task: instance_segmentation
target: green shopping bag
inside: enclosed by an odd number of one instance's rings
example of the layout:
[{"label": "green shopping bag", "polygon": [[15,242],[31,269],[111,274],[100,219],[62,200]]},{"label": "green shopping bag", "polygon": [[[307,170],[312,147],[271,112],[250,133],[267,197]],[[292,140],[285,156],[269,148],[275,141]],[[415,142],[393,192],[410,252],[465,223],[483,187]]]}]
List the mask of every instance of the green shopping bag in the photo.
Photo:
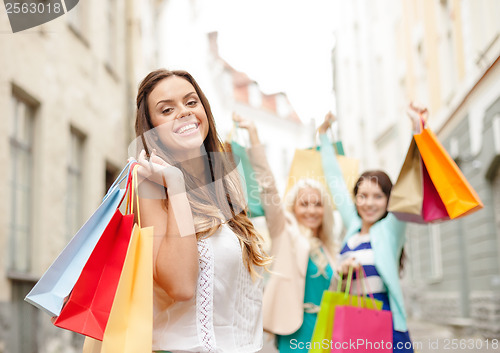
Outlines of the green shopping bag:
[{"label": "green shopping bag", "polygon": [[[315,326],[311,340],[311,344],[308,353],[330,353],[333,328],[335,312],[335,308],[340,305],[347,306],[357,306],[358,301],[359,299],[363,301],[363,307],[373,309],[375,303],[375,307],[379,310],[381,310],[383,303],[379,300],[367,300],[366,296],[362,295],[360,296],[350,295],[349,293],[352,280],[353,267],[349,269],[345,292],[341,292],[342,277],[340,274],[340,279],[338,283],[337,291],[324,290]],[[361,277],[357,277],[362,281]]]},{"label": "green shopping bag", "polygon": [[[259,184],[256,179],[254,170],[251,164],[245,147],[241,145],[232,138],[230,140],[231,149],[236,161],[238,161],[237,168],[241,178],[243,187],[244,190],[249,212],[249,217],[255,217],[264,216],[265,213],[261,203]],[[234,126],[233,131],[237,130],[237,126]]]}]

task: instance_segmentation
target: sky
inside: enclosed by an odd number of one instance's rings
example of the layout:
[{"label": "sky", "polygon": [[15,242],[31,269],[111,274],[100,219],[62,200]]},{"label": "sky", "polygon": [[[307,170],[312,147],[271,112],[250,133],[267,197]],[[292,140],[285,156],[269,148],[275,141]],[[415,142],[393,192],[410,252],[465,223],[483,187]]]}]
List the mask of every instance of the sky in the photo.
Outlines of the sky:
[{"label": "sky", "polygon": [[306,123],[311,119],[322,120],[326,112],[334,108],[332,89],[332,66],[331,53],[334,46],[335,15],[334,6],[335,0],[254,0],[250,1],[236,0],[212,0],[205,2],[201,10],[207,22],[207,30],[218,30],[219,48],[220,56],[236,69],[245,72],[249,77],[257,82],[264,93],[285,92],[300,118]]}]

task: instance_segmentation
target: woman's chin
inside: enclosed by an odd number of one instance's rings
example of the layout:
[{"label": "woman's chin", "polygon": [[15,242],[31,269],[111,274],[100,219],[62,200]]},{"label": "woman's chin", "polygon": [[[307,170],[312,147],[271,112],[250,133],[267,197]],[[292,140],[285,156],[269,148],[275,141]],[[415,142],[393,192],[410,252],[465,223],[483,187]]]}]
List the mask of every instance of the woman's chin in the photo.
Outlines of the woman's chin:
[{"label": "woman's chin", "polygon": [[319,228],[320,225],[319,225],[315,223],[307,223],[309,224],[304,224],[302,225],[309,229],[314,233],[316,233]]},{"label": "woman's chin", "polygon": [[372,225],[376,223],[380,218],[381,217],[375,216],[369,216],[367,217],[363,217],[363,221],[368,224]]},{"label": "woman's chin", "polygon": [[175,139],[175,145],[168,143],[163,142],[164,146],[166,146],[167,151],[171,153],[172,155],[180,157],[183,156],[190,156],[196,154],[204,153],[203,147],[203,139],[199,135],[189,139]]}]

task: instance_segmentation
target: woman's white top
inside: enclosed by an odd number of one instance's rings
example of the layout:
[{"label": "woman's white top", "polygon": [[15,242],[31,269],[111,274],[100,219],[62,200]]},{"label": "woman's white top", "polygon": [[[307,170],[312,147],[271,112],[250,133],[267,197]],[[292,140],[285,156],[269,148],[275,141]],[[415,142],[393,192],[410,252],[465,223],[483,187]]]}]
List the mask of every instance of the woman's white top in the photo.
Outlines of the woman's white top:
[{"label": "woman's white top", "polygon": [[192,300],[183,302],[174,302],[166,296],[165,292],[154,282],[153,311],[153,351],[190,352],[212,352],[247,353],[259,351],[262,347],[262,300],[263,282],[261,278],[252,279],[242,259],[242,251],[238,238],[226,224],[210,237],[198,241],[199,263],[199,274],[196,295]]}]

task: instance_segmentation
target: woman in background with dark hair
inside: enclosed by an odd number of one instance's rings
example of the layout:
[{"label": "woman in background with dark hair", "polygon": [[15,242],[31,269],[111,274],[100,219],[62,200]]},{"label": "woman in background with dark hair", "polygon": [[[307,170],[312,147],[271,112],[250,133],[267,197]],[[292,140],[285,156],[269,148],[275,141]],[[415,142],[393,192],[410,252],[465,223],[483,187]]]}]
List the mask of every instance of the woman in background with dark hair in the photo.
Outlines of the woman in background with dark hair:
[{"label": "woman in background with dark hair", "polygon": [[[357,268],[361,265],[366,273],[368,288],[373,294],[375,298],[383,302],[383,310],[391,310],[393,319],[393,352],[413,352],[412,345],[408,331],[406,320],[406,316],[399,276],[405,236],[406,224],[387,211],[388,202],[392,187],[392,182],[385,172],[377,170],[364,172],[357,181],[354,190],[354,203],[344,181],[341,171],[336,159],[334,150],[325,133],[335,119],[334,115],[329,112],[319,130],[320,136],[323,166],[330,190],[335,197],[336,203],[346,229],[346,233],[341,247],[339,272],[345,276],[348,272],[349,267]],[[409,114],[413,122],[414,132],[419,129],[418,116],[427,110],[410,105]],[[351,287],[355,291],[355,278]]]}]

